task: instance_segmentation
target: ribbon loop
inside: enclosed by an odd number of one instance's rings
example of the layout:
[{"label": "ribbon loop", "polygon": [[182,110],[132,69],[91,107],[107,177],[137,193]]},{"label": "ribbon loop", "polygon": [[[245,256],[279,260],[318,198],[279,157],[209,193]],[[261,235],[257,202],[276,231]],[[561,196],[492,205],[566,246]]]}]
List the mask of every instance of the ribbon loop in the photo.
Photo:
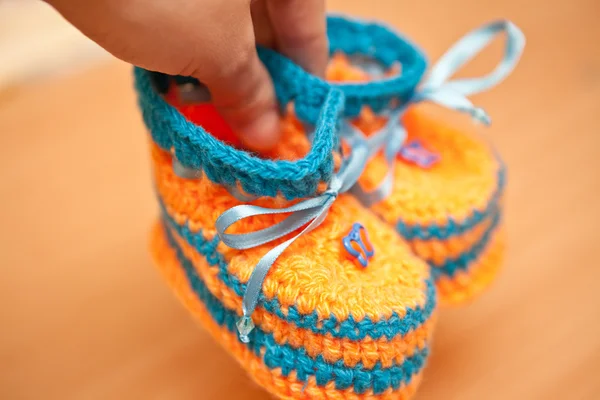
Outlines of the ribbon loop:
[{"label": "ribbon loop", "polygon": [[[448,90],[466,96],[485,91],[497,85],[509,75],[517,64],[523,51],[525,43],[524,35],[520,29],[510,21],[500,20],[485,25],[467,34],[452,46],[438,61],[430,71],[423,85],[423,91],[433,88],[437,89],[443,86]],[[452,81],[448,81],[455,73],[477,55],[499,34],[506,32],[506,42],[503,58],[493,71],[483,77],[457,79]]]},{"label": "ribbon loop", "polygon": [[[327,196],[319,196],[319,197],[306,200],[289,207],[281,209],[274,209],[250,205],[242,205],[236,206],[224,212],[216,221],[216,229],[223,243],[229,247],[242,250],[258,246],[273,241],[294,231],[314,219],[327,200]],[[257,216],[275,214],[283,214],[286,213],[293,213],[282,221],[270,227],[249,233],[237,234],[230,234],[224,233],[228,228],[238,222],[244,219]]]}]

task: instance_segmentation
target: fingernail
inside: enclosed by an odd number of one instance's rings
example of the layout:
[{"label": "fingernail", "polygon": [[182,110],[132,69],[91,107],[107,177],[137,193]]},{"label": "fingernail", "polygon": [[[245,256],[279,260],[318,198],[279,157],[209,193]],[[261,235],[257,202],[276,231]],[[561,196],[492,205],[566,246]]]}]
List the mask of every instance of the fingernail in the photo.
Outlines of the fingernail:
[{"label": "fingernail", "polygon": [[240,139],[247,148],[254,151],[265,151],[273,148],[279,139],[280,133],[280,120],[278,114],[274,111],[270,111],[260,115],[253,119],[243,126],[238,129]]}]

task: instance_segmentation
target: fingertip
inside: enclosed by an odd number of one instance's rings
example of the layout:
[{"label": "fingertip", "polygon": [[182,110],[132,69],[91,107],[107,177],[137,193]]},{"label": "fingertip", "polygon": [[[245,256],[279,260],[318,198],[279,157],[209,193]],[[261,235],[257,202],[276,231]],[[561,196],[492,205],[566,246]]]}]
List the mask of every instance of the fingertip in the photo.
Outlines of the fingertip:
[{"label": "fingertip", "polygon": [[238,49],[227,52],[224,59],[219,63],[222,67],[217,73],[208,75],[203,80],[211,92],[213,104],[230,126],[245,148],[254,151],[265,151],[273,147],[277,142],[280,133],[278,108],[273,83],[264,65],[259,60],[254,41],[250,40],[252,32],[248,32],[247,36],[237,43]]},{"label": "fingertip", "polygon": [[246,68],[239,70],[228,79],[216,86],[213,99],[215,105],[221,114],[229,124],[246,149],[261,152],[271,149],[278,141],[280,133],[280,121],[274,88],[267,71],[256,56]]},{"label": "fingertip", "polygon": [[241,141],[246,148],[252,151],[263,152],[272,149],[277,143],[280,137],[280,120],[279,116],[275,110],[269,110],[258,115],[244,124],[235,128]]}]

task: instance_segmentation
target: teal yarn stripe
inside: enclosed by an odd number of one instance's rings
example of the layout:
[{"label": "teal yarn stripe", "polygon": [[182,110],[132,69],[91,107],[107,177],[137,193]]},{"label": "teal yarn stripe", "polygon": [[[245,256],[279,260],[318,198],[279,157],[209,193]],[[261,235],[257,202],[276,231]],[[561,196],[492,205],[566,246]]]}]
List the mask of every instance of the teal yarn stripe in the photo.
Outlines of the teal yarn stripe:
[{"label": "teal yarn stripe", "polygon": [[483,253],[488,249],[490,242],[497,230],[502,220],[502,211],[498,209],[494,211],[494,212],[490,226],[485,231],[482,237],[467,251],[454,258],[449,259],[442,263],[438,264],[434,263],[430,260],[426,260],[432,266],[432,273],[436,280],[443,276],[448,276],[453,277],[459,272],[464,271],[468,271],[474,263],[478,262]]},{"label": "teal yarn stripe", "polygon": [[389,107],[392,100],[397,100],[401,103],[408,101],[412,96],[427,68],[427,58],[419,47],[391,27],[372,21],[363,21],[339,15],[329,15],[327,19],[327,30],[330,47],[330,53],[341,52],[350,56],[360,56],[374,61],[386,68],[391,68],[395,63],[401,65],[401,74],[396,76],[384,77],[367,82],[357,83],[333,83],[332,85],[342,90],[346,99],[344,115],[355,118],[366,105],[377,113]]},{"label": "teal yarn stripe", "polygon": [[[347,338],[351,340],[361,340],[368,336],[377,339],[383,337],[391,339],[397,336],[403,336],[423,325],[431,316],[436,308],[437,300],[435,285],[432,276],[426,280],[426,303],[422,306],[407,309],[402,317],[395,313],[388,319],[374,321],[367,317],[357,322],[351,315],[341,322],[333,315],[326,319],[320,319],[316,311],[309,314],[301,314],[295,306],[288,306],[286,314],[282,311],[280,303],[276,298],[268,299],[261,293],[258,306],[287,322],[321,335],[329,334],[336,338]],[[238,278],[228,273],[227,268],[227,263],[222,254],[216,250],[220,239],[216,236],[211,240],[207,240],[201,231],[191,232],[187,224],[179,225],[170,217],[161,203],[163,218],[166,226],[170,227],[199,253],[205,258],[208,264],[219,269],[218,278],[241,298],[246,291],[246,284],[240,282]]]},{"label": "teal yarn stripe", "polygon": [[[328,362],[320,355],[315,358],[310,357],[304,348],[295,349],[288,345],[281,345],[276,342],[272,334],[264,332],[258,326],[250,334],[250,342],[245,344],[256,356],[261,357],[265,365],[271,369],[280,369],[283,376],[289,376],[294,370],[299,381],[306,382],[311,376],[315,377],[318,386],[324,386],[330,382],[335,382],[336,389],[341,390],[352,388],[357,394],[362,394],[371,388],[376,395],[382,393],[390,388],[397,390],[403,385],[409,384],[414,376],[424,368],[429,352],[428,347],[415,351],[414,355],[407,358],[400,364],[385,368],[378,363],[370,370],[365,369],[360,363],[353,367],[346,367],[342,360],[332,364]],[[186,259],[181,250],[177,246],[167,227],[163,226],[171,247],[176,251],[179,262],[185,273],[191,288],[206,308],[215,322],[233,334],[237,333],[235,324],[239,317],[236,313],[226,308],[208,289],[196,272],[190,261]]]},{"label": "teal yarn stripe", "polygon": [[480,223],[491,216],[499,206],[499,202],[504,192],[507,178],[506,167],[498,156],[499,168],[497,175],[497,186],[484,210],[473,210],[470,216],[461,221],[457,221],[450,215],[444,224],[429,224],[425,225],[419,224],[409,224],[402,220],[397,221],[396,228],[400,235],[407,240],[419,239],[424,240],[436,239],[443,240],[461,235],[473,229]]}]

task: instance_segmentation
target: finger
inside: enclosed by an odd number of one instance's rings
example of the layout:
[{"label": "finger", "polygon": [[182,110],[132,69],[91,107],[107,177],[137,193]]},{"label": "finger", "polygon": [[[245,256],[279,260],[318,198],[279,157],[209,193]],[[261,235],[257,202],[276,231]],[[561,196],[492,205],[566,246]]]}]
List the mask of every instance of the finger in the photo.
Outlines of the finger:
[{"label": "finger", "polygon": [[265,47],[271,48],[275,48],[276,44],[273,29],[268,12],[266,4],[266,0],[255,0],[251,2],[251,13],[255,36],[255,39],[257,43]]},{"label": "finger", "polygon": [[218,63],[220,67],[215,73],[207,74],[202,70],[202,66],[193,74],[205,84],[210,90],[214,104],[223,116],[230,124],[245,146],[253,150],[262,151],[273,147],[279,138],[279,115],[272,82],[264,65],[260,62],[256,49],[255,39],[250,11],[249,7],[246,14],[240,16],[241,20],[240,28],[236,33],[229,30],[223,32],[227,46],[227,51],[221,53]]},{"label": "finger", "polygon": [[323,76],[328,59],[328,44],[326,32],[325,0],[267,0],[267,6],[276,39],[278,50],[299,64],[310,73]]},{"label": "finger", "polygon": [[65,0],[48,0],[52,5],[81,31],[119,58],[136,65],[152,70],[174,75],[192,75],[204,82],[211,92],[215,104],[243,142],[253,150],[267,149],[277,141],[279,130],[279,121],[272,83],[264,66],[260,63],[256,51],[249,2],[245,0],[206,0],[202,1],[174,0],[167,2],[160,0],[107,0],[88,2]]}]

